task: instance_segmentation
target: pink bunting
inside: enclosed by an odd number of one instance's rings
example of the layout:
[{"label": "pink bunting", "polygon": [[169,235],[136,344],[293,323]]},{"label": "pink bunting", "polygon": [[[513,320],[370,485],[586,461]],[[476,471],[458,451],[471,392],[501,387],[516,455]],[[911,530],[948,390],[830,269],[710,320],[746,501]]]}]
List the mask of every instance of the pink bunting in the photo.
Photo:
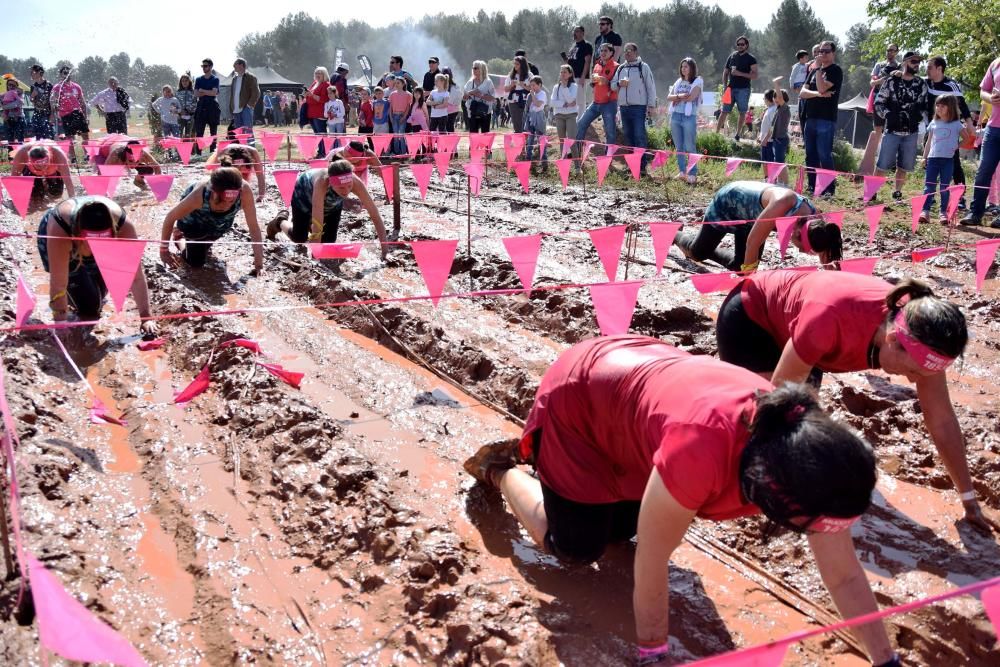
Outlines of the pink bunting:
[{"label": "pink bunting", "polygon": [[404,136],[408,155],[411,157],[415,156],[419,150],[423,145],[425,138],[419,133],[411,133]]},{"label": "pink bunting", "polygon": [[152,174],[145,176],[145,181],[154,195],[158,202],[164,201],[168,196],[175,176],[168,174]]},{"label": "pink bunting", "polygon": [[549,137],[543,134],[539,137],[538,142],[538,146],[539,156],[544,155],[549,142]]},{"label": "pink bunting", "polygon": [[84,150],[87,156],[92,159],[97,157],[99,154],[101,146],[100,147],[100,142],[84,142],[83,145]]},{"label": "pink bunting", "polygon": [[386,151],[392,140],[392,136],[384,134],[377,134],[369,136],[372,144],[373,150],[377,156],[381,156]]},{"label": "pink bunting", "polygon": [[652,161],[650,164],[650,168],[654,168],[653,169],[661,167],[665,165],[669,159],[671,155],[669,151],[661,150],[656,150]]},{"label": "pink bunting", "polygon": [[513,164],[513,168],[518,179],[525,194],[528,194],[530,190],[530,171],[531,163],[526,161],[518,161]]},{"label": "pink bunting", "polygon": [[184,165],[189,165],[191,158],[194,145],[193,143],[187,141],[183,141],[175,145],[175,147],[181,160]]},{"label": "pink bunting", "polygon": [[452,157],[452,153],[446,152],[438,152],[434,154],[434,163],[439,176],[439,180],[444,181],[445,177],[447,174],[450,162]]},{"label": "pink bunting", "polygon": [[946,189],[950,192],[950,198],[946,214],[948,221],[953,221],[957,212],[958,206],[965,191],[965,184],[956,184]]},{"label": "pink bunting", "polygon": [[1000,247],[1000,240],[984,240],[976,243],[976,292],[981,291],[987,272],[992,264],[998,247]]},{"label": "pink bunting", "polygon": [[822,216],[824,220],[835,225],[843,231],[843,222],[845,214],[845,211],[826,212]]},{"label": "pink bunting", "polygon": [[381,167],[381,174],[387,200],[392,201],[394,194],[394,170],[399,166],[387,165]]},{"label": "pink bunting", "polygon": [[90,663],[110,663],[127,667],[145,667],[147,663],[125,638],[95,616],[78,601],[68,594],[56,578],[32,555],[26,553],[26,559],[30,574],[31,592],[37,617],[39,638],[43,646],[69,660]]},{"label": "pink bunting", "polygon": [[610,145],[606,145],[606,151],[605,155],[608,156],[612,156],[612,157],[616,155],[618,149],[617,145],[612,144]]},{"label": "pink bunting", "polygon": [[725,272],[723,273],[691,274],[690,279],[693,285],[698,292],[704,294],[715,292],[728,292],[743,280],[744,276],[731,272]]},{"label": "pink bunting", "polygon": [[313,169],[317,168],[324,169],[328,168],[329,162],[324,158],[316,158],[308,161],[309,168]]},{"label": "pink bunting", "polygon": [[137,161],[141,158],[144,148],[144,144],[138,143],[140,144],[128,144],[128,147],[132,155],[133,160]]},{"label": "pink bunting", "polygon": [[21,327],[34,310],[36,303],[34,296],[30,288],[18,269],[14,268],[17,276],[16,299],[16,308],[15,327]]},{"label": "pink bunting", "polygon": [[215,137],[211,136],[203,136],[195,138],[195,140],[200,150],[205,150],[209,148],[215,140]]},{"label": "pink bunting", "polygon": [[614,226],[587,230],[603,265],[609,282],[615,281],[627,224]]},{"label": "pink bunting", "polygon": [[871,176],[867,175],[863,177],[864,181],[864,186],[863,201],[866,203],[874,197],[876,193],[880,190],[887,180],[887,178],[883,176]]},{"label": "pink bunting", "polygon": [[217,348],[220,350],[235,346],[250,350],[256,354],[263,354],[262,348],[258,342],[250,339],[242,338],[236,338],[224,342]]},{"label": "pink bunting", "polygon": [[790,642],[784,641],[775,643],[756,646],[743,650],[728,653],[692,663],[690,667],[779,667],[783,662]]},{"label": "pink bunting", "polygon": [[765,162],[766,180],[769,183],[775,183],[780,173],[785,167],[785,163]]},{"label": "pink bunting", "polygon": [[542,234],[537,235],[509,237],[503,238],[502,241],[510,257],[515,270],[523,286],[525,291],[530,291],[542,242]]},{"label": "pink bunting", "polygon": [[922,209],[929,195],[930,194],[921,194],[911,199],[911,213],[912,223],[911,227],[913,234],[918,231],[920,214],[922,214]]},{"label": "pink bunting", "polygon": [[292,194],[293,194],[296,181],[300,172],[297,170],[274,170],[272,174],[283,201],[286,206],[290,206]]},{"label": "pink bunting", "polygon": [[470,150],[480,150],[484,152],[492,149],[495,137],[495,133],[473,133],[469,135]]},{"label": "pink bunting", "polygon": [[296,136],[296,142],[303,159],[310,159],[316,154],[319,144],[323,140],[323,136],[317,135],[300,134]]},{"label": "pink bunting", "polygon": [[419,241],[414,241],[410,243],[413,254],[432,300],[433,304],[437,307],[444,286],[449,276],[458,240]]},{"label": "pink bunting", "polygon": [[310,244],[310,248],[313,258],[318,259],[353,259],[358,257],[364,244],[358,243],[334,243],[332,244]]},{"label": "pink bunting", "polygon": [[914,250],[911,254],[911,258],[913,262],[921,262],[931,258],[940,254],[945,250],[944,246]]},{"label": "pink bunting", "polygon": [[181,140],[176,137],[164,137],[159,140],[160,147],[164,150],[168,150],[174,148],[179,144]]},{"label": "pink bunting", "polygon": [[[231,140],[223,139],[219,139],[216,145],[216,151],[221,152],[229,146],[237,142]],[[303,157],[307,157],[304,154]]]},{"label": "pink bunting", "polygon": [[581,162],[586,160],[589,157],[594,144],[594,142],[590,141],[584,141],[583,150],[581,154]]},{"label": "pink bunting", "polygon": [[648,224],[652,237],[657,277],[661,274],[663,264],[668,254],[675,237],[681,227],[681,223],[656,222]]},{"label": "pink bunting", "polygon": [[176,394],[173,403],[180,405],[184,405],[200,394],[207,390],[210,384],[210,372],[208,364],[206,364],[191,383],[184,389]]},{"label": "pink bunting", "polygon": [[739,158],[728,158],[726,164],[726,168],[725,173],[726,177],[731,177],[739,167],[742,164],[743,160]]},{"label": "pink bunting", "polygon": [[426,200],[427,192],[433,169],[433,164],[422,164],[414,163],[409,166],[418,186],[422,200]]},{"label": "pink bunting", "polygon": [[512,169],[526,142],[525,135],[518,133],[504,135],[504,148],[508,169]]},{"label": "pink bunting", "polygon": [[598,185],[603,184],[613,158],[612,156],[597,156],[595,158],[597,174],[597,181]]},{"label": "pink bunting", "polygon": [[995,629],[995,633],[1000,637],[1000,584],[989,588],[984,589],[981,595],[981,599],[987,614]]},{"label": "pink bunting", "polygon": [[869,244],[873,243],[877,231],[886,205],[878,205],[865,208],[865,214],[869,227]]},{"label": "pink bunting", "polygon": [[284,140],[285,136],[281,134],[265,134],[261,138],[261,143],[268,161],[274,161],[277,155],[279,149]]},{"label": "pink bunting", "polygon": [[573,163],[572,159],[563,158],[555,161],[556,166],[559,173],[564,191],[568,186],[569,174]]},{"label": "pink bunting", "polygon": [[65,140],[61,140],[55,142],[65,155],[69,156],[72,150],[72,140],[69,139]]},{"label": "pink bunting", "polygon": [[284,369],[280,364],[272,364],[257,362],[259,366],[263,367],[273,375],[294,388],[299,389],[301,382],[304,377],[304,373],[291,371]]},{"label": "pink bunting", "polygon": [[589,289],[594,308],[597,321],[601,334],[605,336],[619,335],[627,333],[630,326],[637,300],[638,293],[643,281],[631,281],[629,282],[615,282],[599,285],[591,285]]},{"label": "pink bunting", "polygon": [[689,174],[696,164],[702,159],[703,155],[696,153],[689,153],[688,156],[687,173]]},{"label": "pink bunting", "polygon": [[142,258],[146,243],[144,240],[103,239],[89,238],[88,244],[118,312],[122,312],[125,300],[130,291]]},{"label": "pink bunting", "polygon": [[115,417],[108,412],[107,408],[97,396],[94,396],[91,408],[89,412],[89,418],[91,423],[98,424],[109,424],[121,426],[127,426],[127,422],[117,417]]},{"label": "pink bunting", "polygon": [[119,164],[102,164],[97,167],[99,175],[108,176],[124,176],[127,174],[127,170],[126,166]]},{"label": "pink bunting", "polygon": [[482,183],[485,167],[482,162],[470,162],[464,164],[463,168],[468,177],[468,181],[471,193],[478,197]]},{"label": "pink bunting", "polygon": [[152,340],[142,340],[138,341],[137,346],[140,351],[152,351],[161,348],[166,344],[166,340],[163,338],[159,338]]},{"label": "pink bunting", "polygon": [[839,263],[841,271],[868,275],[872,275],[875,266],[880,258],[878,257],[863,257],[841,260]]},{"label": "pink bunting", "polygon": [[562,141],[562,148],[561,157],[565,159],[568,154],[569,155],[576,140],[565,136]]},{"label": "pink bunting", "polygon": [[816,169],[815,189],[814,193],[817,197],[821,196],[834,181],[837,176],[837,172],[832,170],[822,169]]},{"label": "pink bunting", "polygon": [[793,216],[776,218],[775,223],[778,234],[779,246],[782,259],[784,259],[789,244],[791,239],[797,217]]},{"label": "pink bunting", "polygon": [[641,167],[644,151],[642,148],[636,148],[633,152],[624,156],[624,159],[630,170],[634,180],[640,180],[641,174]]},{"label": "pink bunting", "polygon": [[456,134],[445,134],[437,136],[436,149],[438,152],[455,153],[460,139],[460,136]]},{"label": "pink bunting", "polygon": [[79,180],[89,195],[97,195],[112,198],[117,189],[121,176],[87,175],[81,175]]},{"label": "pink bunting", "polygon": [[22,218],[27,217],[31,194],[34,184],[34,178],[30,176],[8,176],[1,179],[3,185],[11,199],[16,209]]}]

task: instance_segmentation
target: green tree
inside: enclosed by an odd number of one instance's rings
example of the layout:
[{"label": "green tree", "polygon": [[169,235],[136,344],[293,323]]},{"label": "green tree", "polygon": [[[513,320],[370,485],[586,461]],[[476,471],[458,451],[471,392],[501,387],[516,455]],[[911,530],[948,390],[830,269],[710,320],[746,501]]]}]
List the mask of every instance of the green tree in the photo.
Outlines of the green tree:
[{"label": "green tree", "polygon": [[758,81],[759,87],[768,88],[773,77],[784,76],[783,87],[789,87],[788,77],[795,62],[795,53],[801,49],[809,50],[813,44],[829,38],[829,33],[823,23],[804,0],[782,0],[763,33],[758,56],[760,77]]},{"label": "green tree", "polygon": [[849,28],[846,37],[846,41],[837,60],[844,72],[844,81],[840,101],[845,101],[859,94],[867,95],[870,90],[870,75],[874,61],[866,52],[865,47],[871,37],[873,31],[868,23],[856,23]]},{"label": "green tree", "polygon": [[146,67],[146,74],[148,90],[142,91],[147,94],[160,93],[164,85],[169,85],[176,90],[179,77],[177,72],[170,66],[159,64],[154,64]]},{"label": "green tree", "polygon": [[123,87],[130,84],[129,76],[130,78],[131,61],[130,56],[124,52],[119,53],[111,56],[108,60],[106,71],[107,76],[115,76]]},{"label": "green tree", "polygon": [[78,67],[77,78],[78,82],[88,95],[92,95],[106,87],[107,77],[106,72],[107,68],[107,64],[105,60],[98,56],[89,56],[80,62]]}]

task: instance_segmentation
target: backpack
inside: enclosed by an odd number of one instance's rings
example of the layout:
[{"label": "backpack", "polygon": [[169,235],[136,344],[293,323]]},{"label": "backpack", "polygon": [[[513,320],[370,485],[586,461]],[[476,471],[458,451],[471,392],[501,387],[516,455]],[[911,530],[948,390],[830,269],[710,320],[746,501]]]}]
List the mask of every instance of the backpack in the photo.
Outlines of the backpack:
[{"label": "backpack", "polygon": [[130,108],[129,97],[125,90],[120,87],[116,89],[116,100],[119,105],[127,112]]}]

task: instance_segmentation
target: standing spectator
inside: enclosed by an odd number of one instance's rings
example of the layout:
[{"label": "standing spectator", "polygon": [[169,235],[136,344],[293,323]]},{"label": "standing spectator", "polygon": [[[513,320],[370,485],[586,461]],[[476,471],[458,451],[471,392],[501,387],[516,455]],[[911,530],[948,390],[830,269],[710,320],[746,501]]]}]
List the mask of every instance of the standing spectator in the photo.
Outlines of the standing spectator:
[{"label": "standing spectator", "polygon": [[686,179],[692,184],[696,183],[697,165],[692,166],[689,174],[687,167],[688,154],[696,152],[697,115],[702,99],[703,79],[698,75],[696,61],[691,58],[683,58],[678,69],[679,77],[675,82],[668,97],[670,104],[669,110],[671,134],[677,153],[679,171],[675,178]]},{"label": "standing spectator", "polygon": [[[328,100],[324,106],[324,114],[327,124],[327,132],[333,134],[346,134],[346,111],[342,100],[340,100],[338,90],[332,85],[327,88]],[[334,146],[338,145],[338,140],[334,138]]]},{"label": "standing spectator", "polygon": [[[213,71],[213,61],[207,58],[202,61],[202,75],[196,78],[194,86],[197,103],[194,119],[194,137],[201,138],[207,125],[213,140],[208,153],[214,153],[216,146],[215,138],[217,133],[221,112],[217,99],[220,87],[220,81]],[[196,143],[192,150],[200,155],[202,150]]]},{"label": "standing spectator", "polygon": [[[605,43],[598,52],[598,61],[594,67],[591,78],[591,85],[594,89],[593,100],[578,122],[576,141],[583,141],[590,126],[599,115],[603,119],[606,140],[606,144],[610,146],[616,144],[617,134],[615,122],[617,111],[617,92],[611,89],[610,83],[617,69],[617,63],[614,59],[614,47],[609,43]],[[577,163],[578,168],[582,167],[582,163]]]},{"label": "standing spectator", "polygon": [[246,59],[238,58],[234,62],[234,74],[231,85],[233,124],[235,128],[247,128],[250,133],[249,144],[253,144],[254,111],[261,94],[257,78],[251,73],[247,71]]},{"label": "standing spectator", "polygon": [[[558,83],[551,89],[550,104],[553,110],[553,119],[560,142],[568,138],[575,139],[577,129],[578,103],[579,96],[577,90],[580,84],[575,83],[574,70],[570,64],[563,64],[560,68],[560,78]],[[579,157],[579,147],[575,142],[571,149],[574,158]]]},{"label": "standing spectator", "polygon": [[547,173],[548,169],[547,156],[547,146],[541,144],[540,140],[546,133],[546,127],[545,108],[547,104],[547,96],[543,88],[543,79],[535,74],[529,81],[529,93],[527,99],[525,126],[525,130],[528,134],[525,151],[526,159],[532,162],[534,147],[537,142],[539,149],[542,173]]},{"label": "standing spectator", "polygon": [[404,86],[408,92],[412,91],[413,87],[417,85],[416,81],[410,73],[403,69],[403,57],[398,55],[390,56],[389,65],[389,71],[383,75],[383,76],[377,84],[385,89],[391,89],[394,93],[395,87],[393,81],[394,78],[403,78],[404,82]]},{"label": "standing spectator", "polygon": [[[806,110],[805,101],[801,95],[801,89],[800,87],[798,102],[798,115],[800,130],[804,147],[805,143],[805,127],[807,118],[805,108]],[[806,64],[807,80],[810,73],[818,68],[818,60],[820,44],[815,44],[811,49],[812,59]]]},{"label": "standing spectator", "polygon": [[428,96],[427,105],[430,109],[430,123],[429,130],[437,132],[447,132],[449,93],[447,89],[448,81],[448,77],[442,73],[438,73],[434,78],[434,86]]},{"label": "standing spectator", "polygon": [[[989,66],[980,84],[980,98],[985,107],[988,103],[993,109],[981,145],[980,164],[976,175],[974,195],[970,212],[960,222],[964,225],[981,226],[987,198],[994,175],[1000,162],[1000,58],[996,58]],[[1000,216],[991,223],[992,228],[1000,228]]]},{"label": "standing spectator", "polygon": [[473,133],[487,133],[490,129],[491,111],[497,101],[495,87],[488,74],[487,64],[481,60],[475,60],[472,66],[471,77],[465,86],[464,95],[469,111],[469,123],[468,132]]},{"label": "standing spectator", "polygon": [[[429,132],[428,112],[426,104],[427,97],[422,87],[418,86],[413,89],[409,115],[406,120],[406,133],[412,133]],[[448,119],[445,115],[445,124]],[[444,111],[447,112],[446,106]]]},{"label": "standing spectator", "polygon": [[599,35],[595,38],[593,51],[599,54],[602,46],[609,43],[613,48],[612,59],[617,62],[622,54],[623,42],[621,36],[613,31],[613,20],[607,16],[602,16],[598,19],[599,31]]},{"label": "standing spectator", "polygon": [[751,89],[751,81],[758,77],[757,59],[748,52],[749,40],[746,36],[739,36],[736,41],[736,50],[728,58],[724,68],[722,79],[723,90],[730,88],[731,102],[722,106],[721,113],[717,124],[716,131],[721,133],[734,106],[738,109],[735,137],[739,138],[744,122],[744,116],[749,108]]},{"label": "standing spectator", "polygon": [[527,63],[528,69],[531,75],[538,75],[539,71],[536,65],[530,62],[527,57],[525,49],[519,49],[515,51],[514,56],[515,58],[519,57],[523,57]]},{"label": "standing spectator", "polygon": [[264,91],[262,96],[263,112],[263,119],[265,127],[269,124],[276,125],[274,113],[274,103],[271,91]]},{"label": "standing spectator", "polygon": [[436,56],[431,56],[428,61],[428,71],[423,75],[422,88],[426,91],[431,91],[435,89],[435,78],[439,71],[439,58]]},{"label": "standing spectator", "polygon": [[358,116],[358,134],[372,134],[374,130],[374,112],[373,107],[368,89],[361,89],[359,96],[359,101],[357,114]]},{"label": "standing spectator", "polygon": [[792,68],[789,79],[790,81],[791,92],[797,101],[799,92],[805,82],[808,72],[807,61],[809,57],[809,53],[804,50],[799,50],[796,54],[796,63]]},{"label": "standing spectator", "polygon": [[[330,86],[328,69],[321,66],[314,69],[314,81],[305,95],[305,111],[306,119],[315,134],[325,134],[327,130],[327,123],[325,113],[325,105],[329,99],[327,91]],[[312,157],[321,158],[326,154],[325,143],[321,140],[318,146],[317,154]],[[301,156],[308,160],[311,156]]]},{"label": "standing spectator", "polygon": [[[820,44],[818,55],[816,59],[817,67],[809,72],[807,79],[800,93],[800,100],[804,100],[805,114],[808,119],[804,133],[804,139],[806,151],[806,166],[814,168],[834,169],[833,148],[839,101],[843,79],[843,70],[835,63],[836,45],[831,41],[825,41]],[[814,169],[810,169],[808,176],[810,190],[815,197],[824,194],[815,192],[816,175]],[[831,196],[835,193],[836,185],[835,181],[830,183],[826,191]]]},{"label": "standing spectator", "polygon": [[524,118],[526,99],[529,92],[529,81],[531,76],[527,60],[524,56],[515,56],[512,69],[507,79],[505,87],[508,100],[508,107],[510,111],[514,132],[519,133],[524,130]]},{"label": "standing spectator", "polygon": [[403,135],[406,131],[406,127],[414,99],[413,94],[407,91],[407,83],[404,77],[393,78],[394,90],[390,93],[389,98],[390,123],[394,137],[392,141],[392,152],[397,155],[405,155],[408,151]]},{"label": "standing spectator", "polygon": [[23,108],[24,104],[19,82],[15,78],[6,79],[6,91],[2,96],[2,112],[7,131],[7,142],[23,143],[25,138],[25,128]]},{"label": "standing spectator", "polygon": [[177,97],[175,97],[171,86],[165,85],[162,89],[162,96],[154,104],[154,109],[160,114],[163,137],[180,137],[179,115],[182,110],[182,106]]},{"label": "standing spectator", "polygon": [[461,109],[461,105],[463,98],[463,91],[455,82],[451,67],[444,67],[441,72],[447,77],[447,89],[449,96],[447,107],[447,117],[446,132],[455,132],[458,117]]},{"label": "standing spectator", "polygon": [[[346,112],[349,98],[347,82],[349,73],[349,66],[345,63],[338,63],[334,74],[331,78],[330,82],[332,86],[336,87],[338,94],[338,99],[344,104]],[[346,115],[345,120],[346,123]]]},{"label": "standing spectator", "polygon": [[593,47],[585,39],[585,31],[583,26],[575,26],[573,33],[574,43],[568,52],[564,52],[560,54],[564,63],[572,67],[573,79],[578,82],[576,88],[578,97],[575,105],[578,110],[578,114],[582,114],[587,105],[587,93],[589,77],[594,53]]},{"label": "standing spectator", "polygon": [[374,100],[372,104],[373,112],[373,134],[386,134],[391,132],[389,102],[384,97],[384,91],[380,86],[376,86],[374,90]]},{"label": "standing spectator", "polygon": [[955,94],[943,94],[936,97],[933,120],[928,124],[927,130],[928,140],[924,147],[923,155],[926,164],[925,187],[924,192],[926,196],[919,222],[927,224],[934,200],[934,192],[939,191],[941,196],[939,223],[948,224],[947,211],[950,199],[950,193],[947,189],[951,181],[954,157],[959,145],[967,137],[967,131],[959,117],[959,108]]},{"label": "standing spectator", "polygon": [[899,47],[891,43],[887,48],[885,61],[875,62],[870,77],[870,91],[866,111],[873,117],[873,130],[867,143],[861,164],[862,173],[874,172],[873,166],[881,137],[883,133],[885,121],[876,114],[874,104],[876,95],[879,89],[892,73],[901,69],[901,64],[895,59]]},{"label": "standing spectator", "polygon": [[757,138],[761,148],[761,160],[765,162],[774,162],[773,147],[771,144],[771,138],[776,109],[775,102],[775,92],[772,88],[764,93],[765,109],[762,115]]},{"label": "standing spectator", "polygon": [[918,133],[920,124],[927,114],[927,100],[928,90],[926,82],[917,75],[923,57],[912,51],[904,53],[902,70],[893,73],[877,92],[874,106],[876,114],[885,121],[884,130],[879,149],[876,173],[882,175],[895,168],[895,189],[892,196],[895,201],[902,201],[901,191],[906,179],[906,174],[914,170],[916,161]]},{"label": "standing spectator", "polygon": [[108,87],[97,94],[90,100],[89,104],[98,108],[106,116],[106,127],[108,134],[128,134],[126,115],[129,109],[129,96],[126,91],[119,86],[119,81],[115,76],[108,79]]},{"label": "standing spectator", "polygon": [[[61,81],[53,86],[51,95],[59,120],[62,135],[66,136],[71,142],[70,148],[71,158],[75,163],[72,146],[72,137],[79,134],[84,144],[89,141],[89,126],[87,118],[88,114],[82,88],[76,82],[72,81],[71,67],[64,66],[59,71]],[[89,157],[84,153],[84,162],[89,161]]]},{"label": "standing spectator", "polygon": [[51,96],[53,88],[52,84],[45,79],[45,69],[40,65],[34,64],[30,71],[32,82],[30,97],[34,107],[34,112],[32,118],[32,135],[40,139],[54,139],[54,132],[51,120],[52,115]]},{"label": "standing spectator", "polygon": [[149,107],[148,114],[150,131],[155,139],[160,139],[162,136],[162,122],[161,117],[155,106],[158,96],[153,94],[149,101]]},{"label": "standing spectator", "polygon": [[189,73],[186,72],[179,77],[178,88],[175,95],[181,106],[181,111],[178,117],[178,121],[181,137],[190,137],[192,134],[192,123],[197,107],[197,101],[191,78]]},{"label": "standing spectator", "polygon": [[[619,66],[611,80],[611,89],[617,92],[618,106],[621,117],[623,134],[628,144],[634,148],[647,148],[648,142],[646,125],[647,111],[651,113],[656,107],[656,93],[654,77],[648,64],[641,60],[636,43],[626,43],[623,52],[625,62]],[[652,159],[651,153],[644,152],[641,162],[641,169],[644,174],[646,167]]]},{"label": "standing spectator", "polygon": [[[772,161],[785,164],[789,145],[789,128],[791,117],[788,91],[778,87],[777,83],[780,78],[774,80],[775,106],[776,110],[770,137],[771,148],[773,153]],[[787,182],[787,170],[782,170],[778,182],[783,184]]]},{"label": "standing spectator", "polygon": [[[959,118],[963,123],[968,133],[975,136],[975,127],[972,122],[969,108],[962,94],[961,86],[953,79],[944,74],[947,67],[947,60],[942,56],[934,56],[928,59],[926,83],[928,87],[928,117],[934,117],[935,113],[934,106],[938,95],[949,94],[955,96],[959,111]],[[957,147],[953,159],[952,179],[955,184],[966,184],[966,178]],[[959,201],[958,210],[966,210],[964,193]]]}]

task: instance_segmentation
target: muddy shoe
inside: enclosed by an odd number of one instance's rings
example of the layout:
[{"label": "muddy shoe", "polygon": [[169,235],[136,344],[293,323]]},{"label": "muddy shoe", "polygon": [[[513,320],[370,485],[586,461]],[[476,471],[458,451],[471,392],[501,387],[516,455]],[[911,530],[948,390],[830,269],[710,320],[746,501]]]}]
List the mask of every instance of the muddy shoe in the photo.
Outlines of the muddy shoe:
[{"label": "muddy shoe", "polygon": [[278,213],[267,225],[266,230],[266,239],[273,241],[277,235],[281,230],[281,222],[289,219],[289,211],[286,209],[282,209]]},{"label": "muddy shoe", "polygon": [[463,464],[464,469],[480,482],[493,488],[498,488],[495,474],[512,468],[517,465],[518,439],[509,439],[488,444],[483,446]]}]

